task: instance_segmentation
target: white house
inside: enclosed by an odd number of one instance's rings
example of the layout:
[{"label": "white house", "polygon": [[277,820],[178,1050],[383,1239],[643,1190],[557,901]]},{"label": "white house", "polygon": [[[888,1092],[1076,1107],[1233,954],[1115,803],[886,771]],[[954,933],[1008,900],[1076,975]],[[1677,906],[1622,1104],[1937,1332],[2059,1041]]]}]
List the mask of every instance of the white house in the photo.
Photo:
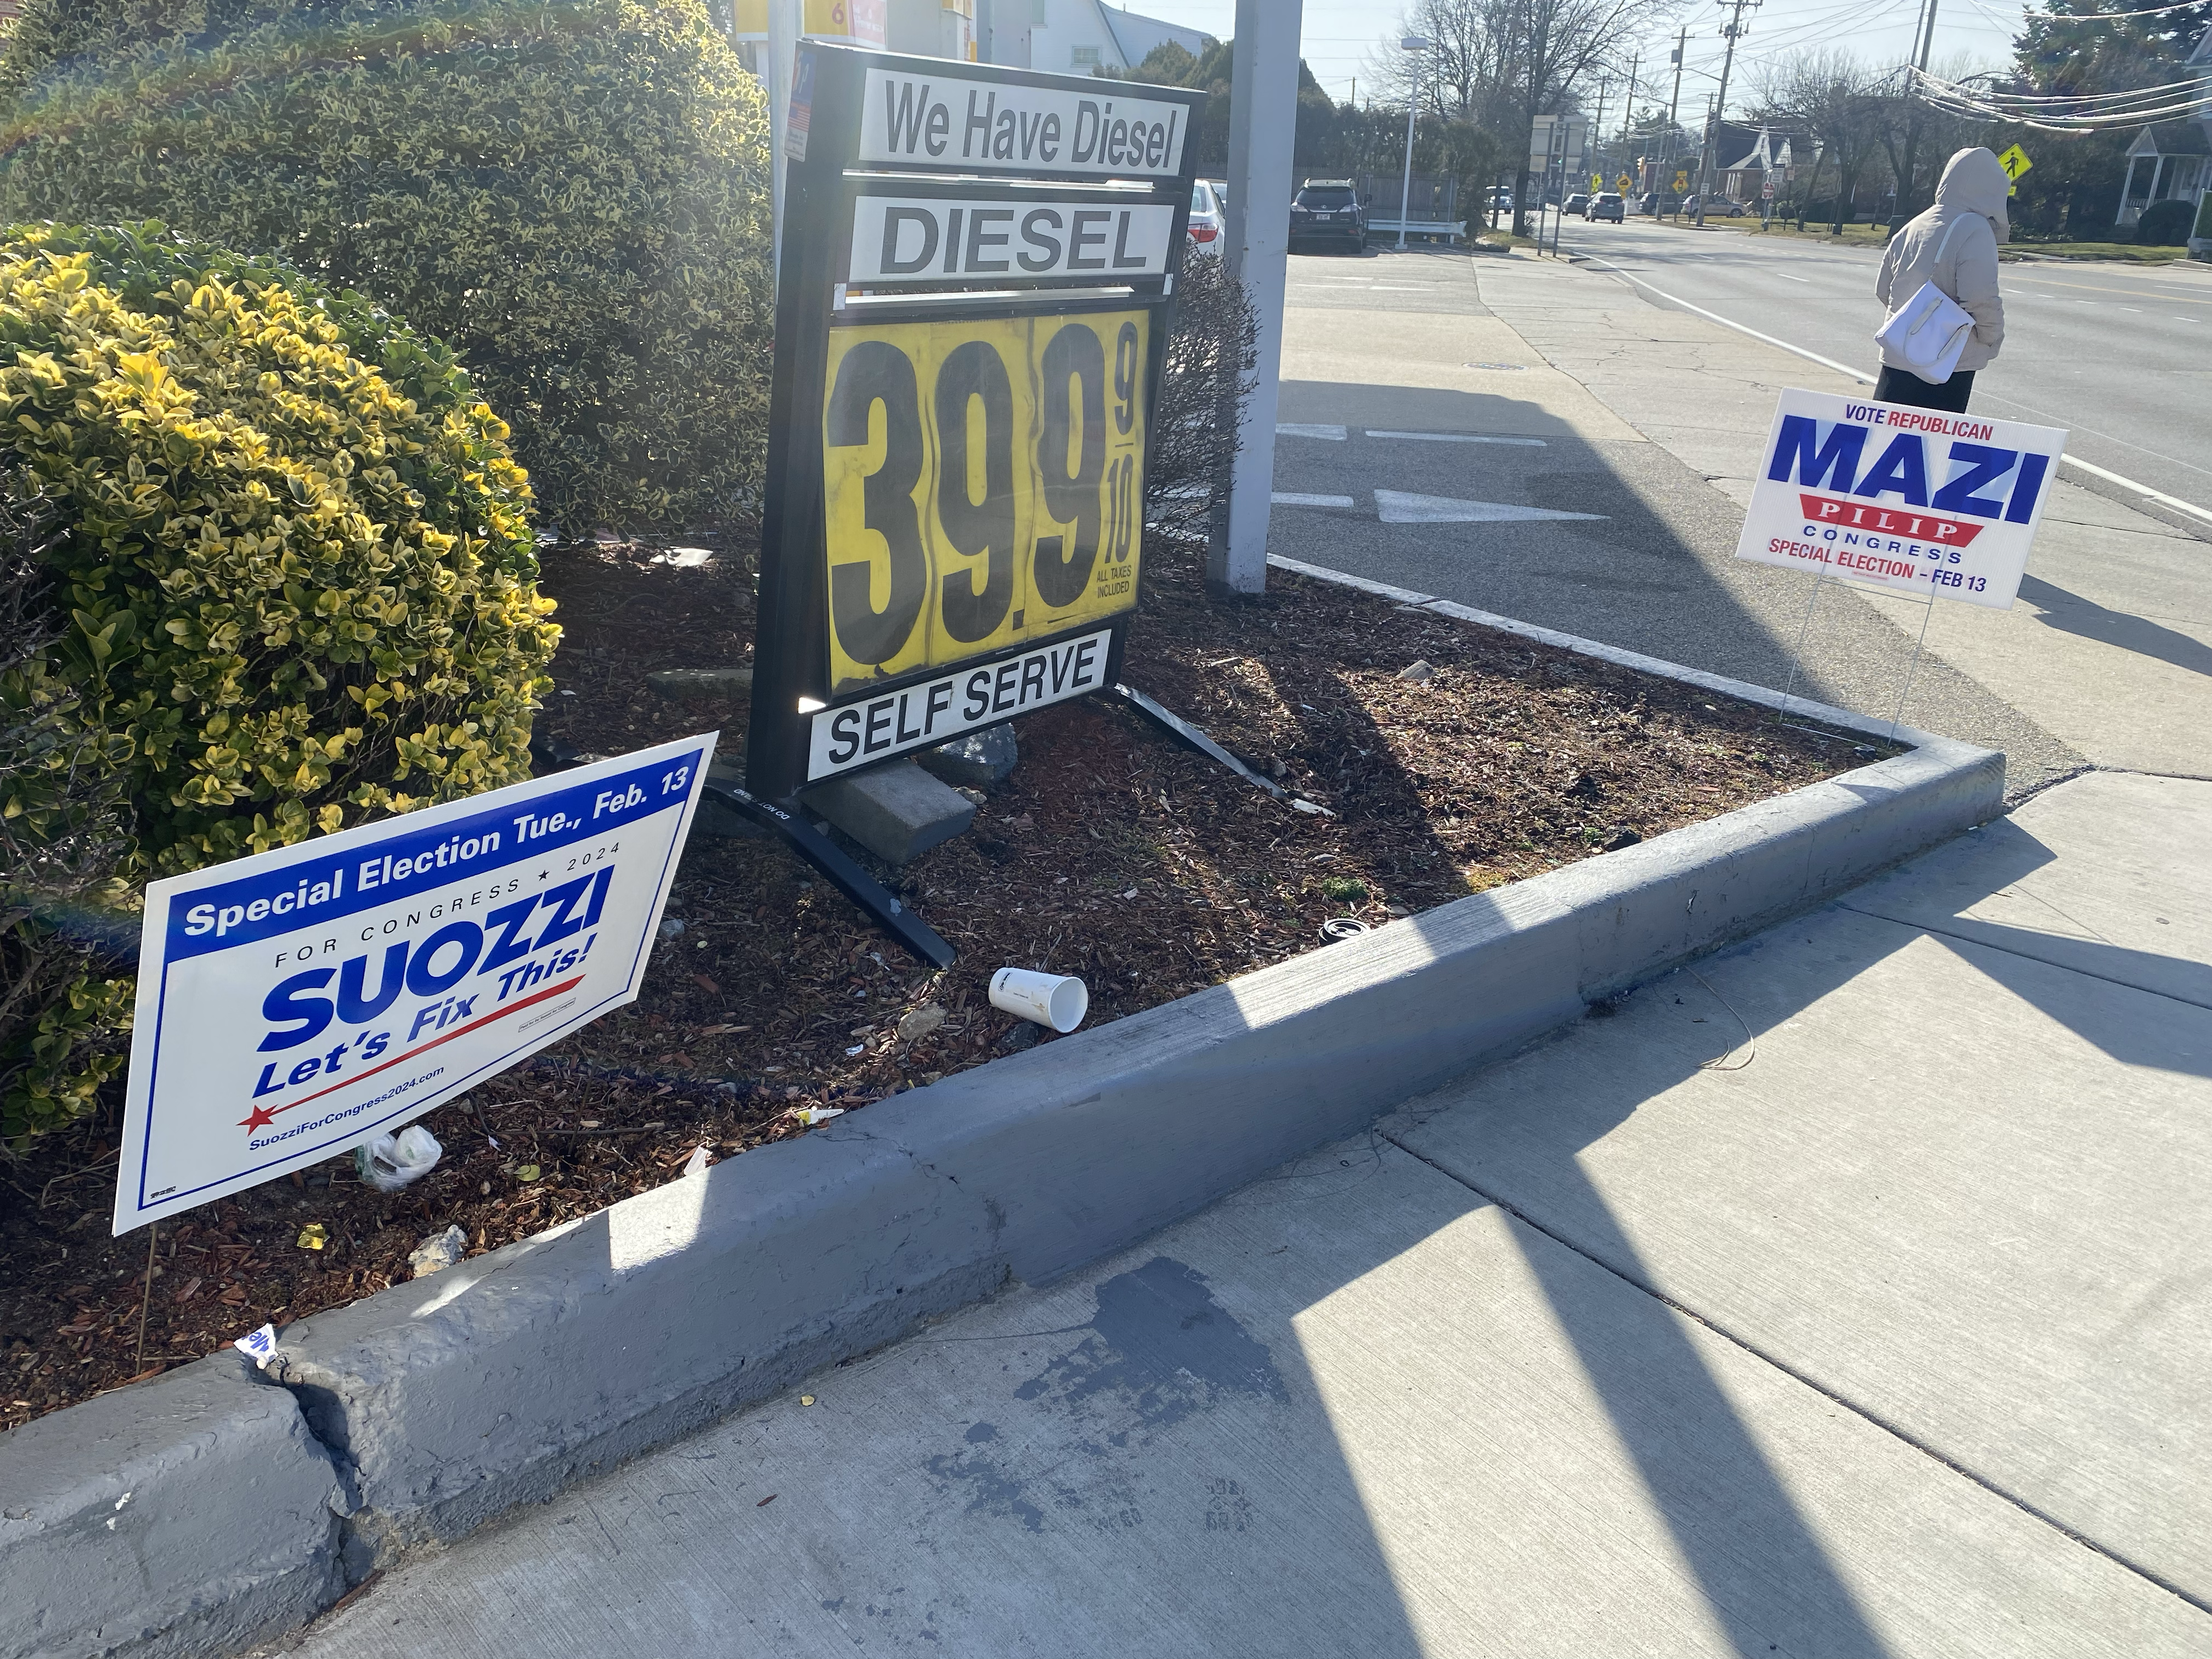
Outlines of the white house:
[{"label": "white house", "polygon": [[1203,31],[1147,17],[1099,0],[975,0],[979,58],[1000,64],[1082,75],[1100,69],[1131,70],[1156,46],[1170,40],[1199,56],[1211,40]]},{"label": "white house", "polygon": [[[2145,210],[2157,202],[2178,198],[2196,205],[2195,230],[2207,231],[2205,201],[2212,193],[2212,102],[2207,102],[2192,116],[2147,126],[2136,134],[2127,151],[2128,167],[2115,222],[2120,228],[2134,227]],[[2185,64],[2190,77],[2212,75],[2212,26],[2201,33]],[[2212,258],[2212,235],[2199,234],[2191,236],[2187,247],[2192,258]]]}]

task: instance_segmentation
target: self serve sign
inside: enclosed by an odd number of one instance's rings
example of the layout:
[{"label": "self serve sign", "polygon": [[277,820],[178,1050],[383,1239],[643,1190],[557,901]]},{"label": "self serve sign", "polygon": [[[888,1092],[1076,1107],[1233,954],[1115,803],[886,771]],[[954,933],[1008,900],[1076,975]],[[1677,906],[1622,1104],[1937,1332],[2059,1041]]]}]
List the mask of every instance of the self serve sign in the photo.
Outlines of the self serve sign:
[{"label": "self serve sign", "polygon": [[2067,434],[2059,429],[1791,389],[1783,392],[1737,550],[1738,557],[1922,595],[2008,609],[2016,593]]}]

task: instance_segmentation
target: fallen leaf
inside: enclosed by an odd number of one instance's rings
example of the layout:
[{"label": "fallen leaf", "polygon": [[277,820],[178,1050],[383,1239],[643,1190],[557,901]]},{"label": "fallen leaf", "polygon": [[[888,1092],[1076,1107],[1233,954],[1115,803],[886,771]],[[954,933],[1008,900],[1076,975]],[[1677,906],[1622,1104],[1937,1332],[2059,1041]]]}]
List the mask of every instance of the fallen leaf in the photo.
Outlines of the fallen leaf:
[{"label": "fallen leaf", "polygon": [[694,973],[691,976],[694,981],[711,993],[718,996],[721,994],[720,988],[715,981],[703,973]]}]

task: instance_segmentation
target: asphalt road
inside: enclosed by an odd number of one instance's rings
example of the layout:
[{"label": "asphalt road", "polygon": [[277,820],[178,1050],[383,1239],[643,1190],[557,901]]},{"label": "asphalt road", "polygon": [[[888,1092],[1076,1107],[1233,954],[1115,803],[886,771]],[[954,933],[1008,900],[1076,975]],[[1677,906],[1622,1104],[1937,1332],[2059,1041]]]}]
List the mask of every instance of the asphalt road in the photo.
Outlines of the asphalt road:
[{"label": "asphalt road", "polygon": [[[1998,359],[1977,378],[1972,406],[1980,413],[2068,428],[2069,453],[2212,513],[2212,268],[2191,264],[2144,269],[2115,264],[2037,261],[2005,264],[2000,283],[2007,310],[2007,339]],[[1871,337],[1883,314],[1873,292],[1880,252],[1720,228],[1696,229],[1632,222],[1619,226],[1569,218],[1561,234],[1561,251],[1595,257],[1653,289],[1775,338],[1869,373],[1880,367]]]}]

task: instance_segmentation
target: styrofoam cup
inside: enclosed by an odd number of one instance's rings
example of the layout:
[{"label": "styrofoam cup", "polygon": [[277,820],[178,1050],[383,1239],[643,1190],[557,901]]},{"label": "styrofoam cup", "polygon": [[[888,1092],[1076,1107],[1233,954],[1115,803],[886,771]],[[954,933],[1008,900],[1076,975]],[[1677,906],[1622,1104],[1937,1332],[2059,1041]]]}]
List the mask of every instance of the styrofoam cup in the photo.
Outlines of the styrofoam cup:
[{"label": "styrofoam cup", "polygon": [[1088,1012],[1088,992],[1081,979],[1006,967],[996,971],[989,985],[989,999],[994,1006],[1064,1034],[1077,1029]]}]

